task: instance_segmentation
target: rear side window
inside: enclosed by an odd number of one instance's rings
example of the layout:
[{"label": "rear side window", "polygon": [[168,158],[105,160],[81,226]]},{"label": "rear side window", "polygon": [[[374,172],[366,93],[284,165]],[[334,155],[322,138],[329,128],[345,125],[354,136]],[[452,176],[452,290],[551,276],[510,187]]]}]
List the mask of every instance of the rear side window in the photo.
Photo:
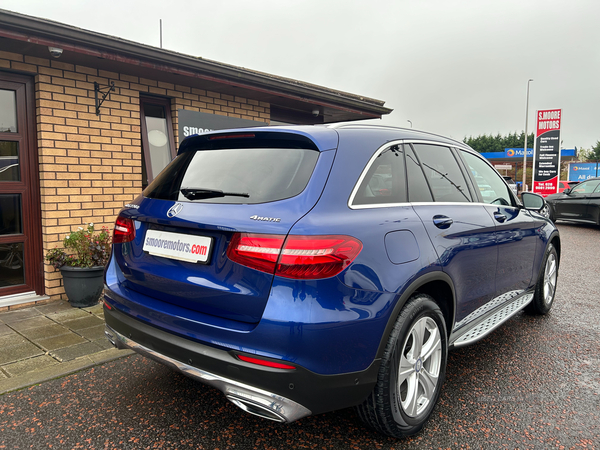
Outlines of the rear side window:
[{"label": "rear side window", "polygon": [[448,147],[425,144],[415,144],[414,148],[434,197],[435,202],[468,202],[473,201],[465,179],[456,159]]},{"label": "rear side window", "polygon": [[[304,190],[315,167],[319,154],[317,150],[292,148],[242,148],[240,149],[216,149],[189,151],[179,155],[144,191],[144,195],[149,198],[178,201],[190,201],[206,203],[251,204],[263,203],[286,199],[297,195]],[[190,191],[203,193],[203,195],[189,196]],[[182,191],[189,193],[187,198]]]},{"label": "rear side window", "polygon": [[394,145],[385,149],[379,153],[369,168],[360,185],[351,204],[355,205],[384,204],[399,203],[406,202],[406,185],[404,163],[404,154],[402,145]]},{"label": "rear side window", "polygon": [[433,198],[426,180],[420,163],[410,146],[406,146],[406,156],[407,176],[408,184],[409,200],[411,203],[426,202],[432,202]]}]

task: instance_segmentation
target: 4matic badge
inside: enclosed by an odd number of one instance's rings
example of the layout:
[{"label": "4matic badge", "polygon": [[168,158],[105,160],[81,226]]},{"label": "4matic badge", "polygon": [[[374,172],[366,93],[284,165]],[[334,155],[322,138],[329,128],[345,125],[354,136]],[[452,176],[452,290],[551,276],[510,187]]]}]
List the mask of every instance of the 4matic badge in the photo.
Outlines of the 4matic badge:
[{"label": "4matic badge", "polygon": [[276,222],[280,222],[281,220],[280,218],[264,217],[256,215],[254,215],[250,217],[250,219],[259,221]]}]

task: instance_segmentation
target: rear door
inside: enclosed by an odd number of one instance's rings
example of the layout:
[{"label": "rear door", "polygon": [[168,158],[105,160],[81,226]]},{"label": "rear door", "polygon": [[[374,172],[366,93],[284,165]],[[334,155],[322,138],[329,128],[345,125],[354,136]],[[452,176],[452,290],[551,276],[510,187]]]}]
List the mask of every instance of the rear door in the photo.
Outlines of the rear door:
[{"label": "rear door", "polygon": [[422,221],[433,244],[444,271],[449,274],[453,281],[456,295],[456,322],[459,323],[468,315],[491,300],[495,294],[495,277],[498,253],[496,247],[496,224],[482,205],[477,203],[474,193],[453,152],[449,147],[424,143],[414,143],[406,152],[408,188],[409,200]]},{"label": "rear door", "polygon": [[[287,136],[259,138],[261,133],[214,135],[215,139],[199,137],[183,151],[149,186],[131,208],[122,211],[122,216],[135,220],[136,236],[131,245],[125,244],[115,249],[115,256],[124,277],[123,286],[152,298],[198,312],[226,319],[256,324],[260,319],[270,292],[273,275],[234,263],[227,257],[228,246],[236,233],[285,236],[294,224],[313,207],[322,191],[332,164],[335,150],[323,151],[310,140]],[[337,132],[328,130],[336,136],[330,142],[337,142]],[[251,242],[247,251],[252,252]]]}]

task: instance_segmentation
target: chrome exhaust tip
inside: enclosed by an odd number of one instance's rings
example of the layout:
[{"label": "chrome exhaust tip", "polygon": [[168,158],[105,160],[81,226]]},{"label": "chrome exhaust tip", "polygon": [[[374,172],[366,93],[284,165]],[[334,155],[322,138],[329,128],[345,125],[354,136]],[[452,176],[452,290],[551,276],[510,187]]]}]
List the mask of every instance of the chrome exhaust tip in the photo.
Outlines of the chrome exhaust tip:
[{"label": "chrome exhaust tip", "polygon": [[105,328],[104,333],[109,342],[116,348],[119,349],[124,349],[128,348],[128,347],[120,343],[116,332],[113,330],[107,325],[105,325]]},{"label": "chrome exhaust tip", "polygon": [[266,407],[262,405],[243,399],[229,395],[227,395],[226,398],[235,405],[247,413],[255,415],[262,418],[282,423],[288,422],[285,417]]}]

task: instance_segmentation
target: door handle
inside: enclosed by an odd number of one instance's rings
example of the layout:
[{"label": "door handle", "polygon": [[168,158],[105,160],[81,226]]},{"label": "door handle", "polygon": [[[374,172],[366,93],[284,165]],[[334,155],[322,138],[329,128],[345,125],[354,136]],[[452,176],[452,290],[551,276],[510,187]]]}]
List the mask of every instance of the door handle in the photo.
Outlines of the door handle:
[{"label": "door handle", "polygon": [[495,212],[494,215],[495,220],[501,223],[505,222],[507,218],[506,215],[503,214],[499,212]]},{"label": "door handle", "polygon": [[453,222],[454,221],[450,218],[446,216],[442,215],[435,215],[433,218],[433,222],[435,226],[441,229],[446,229],[450,227]]}]

